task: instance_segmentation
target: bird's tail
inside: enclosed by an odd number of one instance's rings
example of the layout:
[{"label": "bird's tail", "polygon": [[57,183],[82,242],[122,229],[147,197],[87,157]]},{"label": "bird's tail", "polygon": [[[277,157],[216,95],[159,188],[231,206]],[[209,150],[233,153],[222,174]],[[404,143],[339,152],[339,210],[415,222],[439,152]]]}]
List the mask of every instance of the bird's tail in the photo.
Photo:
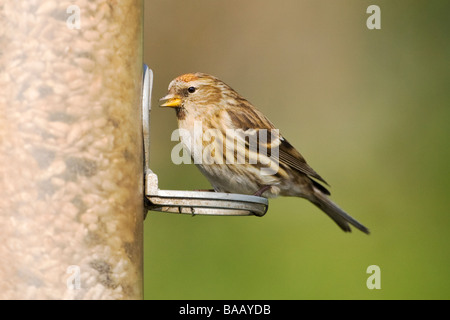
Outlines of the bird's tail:
[{"label": "bird's tail", "polygon": [[330,200],[328,196],[324,194],[318,189],[314,188],[314,193],[312,199],[309,200],[324,212],[339,225],[340,228],[346,232],[351,232],[350,224],[364,233],[369,234],[369,230],[363,225],[348,214],[332,201]]}]

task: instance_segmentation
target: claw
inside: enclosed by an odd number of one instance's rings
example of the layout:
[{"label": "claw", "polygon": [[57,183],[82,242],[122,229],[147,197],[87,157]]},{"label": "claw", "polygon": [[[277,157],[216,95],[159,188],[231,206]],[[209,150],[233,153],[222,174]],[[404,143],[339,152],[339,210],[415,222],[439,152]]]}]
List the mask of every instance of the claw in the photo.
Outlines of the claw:
[{"label": "claw", "polygon": [[269,185],[265,185],[267,186],[264,186],[252,195],[257,196],[261,197],[263,193],[271,188],[271,186]]}]

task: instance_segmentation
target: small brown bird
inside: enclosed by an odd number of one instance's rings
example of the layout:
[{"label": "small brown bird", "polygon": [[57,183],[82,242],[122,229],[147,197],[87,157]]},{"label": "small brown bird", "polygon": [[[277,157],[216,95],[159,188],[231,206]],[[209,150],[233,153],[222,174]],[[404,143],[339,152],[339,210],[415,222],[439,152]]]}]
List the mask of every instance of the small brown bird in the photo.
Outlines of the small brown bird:
[{"label": "small brown bird", "polygon": [[326,181],[308,165],[304,158],[278,131],[274,126],[261,112],[224,82],[210,75],[202,73],[192,73],[179,76],[170,83],[167,95],[160,100],[165,101],[161,106],[175,108],[178,121],[180,140],[200,170],[206,177],[217,192],[249,194],[267,197],[288,196],[295,196],[307,199],[323,211],[346,232],[352,231],[349,224],[368,234],[369,230],[330,200],[330,193],[323,184],[328,185]]}]

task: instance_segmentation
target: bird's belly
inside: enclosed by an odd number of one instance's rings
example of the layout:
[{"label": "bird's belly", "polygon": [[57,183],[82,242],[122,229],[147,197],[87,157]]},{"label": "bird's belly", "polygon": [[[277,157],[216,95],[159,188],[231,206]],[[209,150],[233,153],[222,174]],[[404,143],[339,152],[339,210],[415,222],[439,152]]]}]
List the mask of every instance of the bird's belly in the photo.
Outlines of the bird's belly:
[{"label": "bird's belly", "polygon": [[238,165],[216,164],[211,165],[197,165],[197,166],[204,176],[209,180],[215,191],[220,192],[235,193],[253,195],[263,187],[266,186],[274,186],[263,193],[263,196],[268,197],[276,197],[279,193],[279,188],[277,188],[277,182],[270,177],[266,176],[260,176],[259,169],[248,165]]},{"label": "bird's belly", "polygon": [[[193,158],[194,162],[202,173],[208,180],[217,192],[235,193],[252,195],[256,193],[264,187],[271,186],[261,195],[265,197],[275,197],[280,195],[281,190],[279,186],[281,180],[275,176],[276,171],[272,173],[259,163],[255,164],[245,163],[229,163],[227,158],[224,157],[224,147],[221,143],[229,143],[216,137],[211,144],[208,140],[205,144],[202,137],[195,134],[195,130],[187,130],[183,125],[180,139],[188,153]],[[231,160],[239,161],[233,158]]]}]

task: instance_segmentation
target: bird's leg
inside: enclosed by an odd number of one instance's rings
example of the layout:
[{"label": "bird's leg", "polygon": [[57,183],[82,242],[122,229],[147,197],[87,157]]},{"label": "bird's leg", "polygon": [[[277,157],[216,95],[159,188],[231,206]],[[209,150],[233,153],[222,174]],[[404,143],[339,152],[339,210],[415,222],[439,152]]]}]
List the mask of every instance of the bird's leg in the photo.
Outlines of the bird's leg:
[{"label": "bird's leg", "polygon": [[269,185],[265,185],[252,195],[261,197],[263,193],[271,188],[271,186]]}]

